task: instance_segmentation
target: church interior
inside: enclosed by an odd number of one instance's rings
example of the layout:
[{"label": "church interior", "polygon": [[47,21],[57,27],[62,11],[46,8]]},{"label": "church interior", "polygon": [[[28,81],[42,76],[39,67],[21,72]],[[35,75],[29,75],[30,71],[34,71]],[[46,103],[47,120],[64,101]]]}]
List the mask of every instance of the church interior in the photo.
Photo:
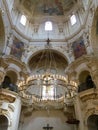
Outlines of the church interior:
[{"label": "church interior", "polygon": [[98,0],[0,0],[0,130],[98,130],[98,63],[98,4]]}]

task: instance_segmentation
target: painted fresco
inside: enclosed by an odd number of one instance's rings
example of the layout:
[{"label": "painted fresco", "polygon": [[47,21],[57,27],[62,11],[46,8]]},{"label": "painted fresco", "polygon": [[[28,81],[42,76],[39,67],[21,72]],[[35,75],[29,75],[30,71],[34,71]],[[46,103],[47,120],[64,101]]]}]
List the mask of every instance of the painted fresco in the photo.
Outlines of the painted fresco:
[{"label": "painted fresco", "polygon": [[12,45],[11,50],[11,55],[12,55],[18,58],[19,59],[21,59],[24,49],[24,43],[19,40],[16,38],[15,38]]},{"label": "painted fresco", "polygon": [[98,21],[97,19],[96,28],[96,34],[98,34]]},{"label": "painted fresco", "polygon": [[64,15],[64,12],[68,11],[69,9],[73,7],[74,3],[74,1],[72,0],[23,0],[23,5],[27,11],[28,11],[33,15],[35,16],[40,15]]},{"label": "painted fresco", "polygon": [[59,1],[61,0],[52,0],[48,1],[50,0],[47,1],[45,0],[44,3],[40,8],[42,12],[47,14],[51,15],[55,14],[53,15],[63,15],[64,13],[63,14],[63,9],[62,2]]},{"label": "painted fresco", "polygon": [[75,42],[74,42],[72,46],[75,58],[76,59],[80,57],[85,54],[86,54],[86,49],[84,44],[84,40],[82,39],[79,40]]}]

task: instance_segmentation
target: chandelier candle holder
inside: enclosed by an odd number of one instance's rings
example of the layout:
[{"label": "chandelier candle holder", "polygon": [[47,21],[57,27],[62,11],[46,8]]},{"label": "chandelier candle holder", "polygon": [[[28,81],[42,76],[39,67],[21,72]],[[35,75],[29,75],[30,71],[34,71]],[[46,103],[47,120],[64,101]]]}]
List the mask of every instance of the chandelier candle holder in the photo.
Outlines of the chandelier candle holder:
[{"label": "chandelier candle holder", "polygon": [[[18,86],[19,86],[19,91],[24,98],[26,96],[27,98],[32,97],[32,101],[33,103],[37,103],[41,102],[41,104],[44,103],[48,102],[53,102],[53,106],[55,104],[54,100],[55,101],[57,101],[56,103],[58,103],[61,105],[61,101],[63,105],[66,101],[66,100],[71,99],[76,95],[77,91],[77,83],[73,81],[68,80],[68,76],[67,76],[63,73],[62,74],[60,70],[59,72],[59,66],[57,64],[61,65],[62,66],[58,60],[61,58],[56,58],[56,54],[52,52],[52,46],[50,45],[50,41],[48,37],[47,44],[45,45],[45,49],[41,54],[40,56],[39,54],[35,63],[39,63],[35,66],[36,67],[32,69],[36,71],[31,73],[33,74],[31,75],[24,81],[20,82]],[[44,68],[44,72],[42,73],[38,73],[40,68]],[[63,63],[64,62],[66,63],[66,60],[63,58],[61,62]],[[67,65],[65,64],[64,64],[64,67]],[[53,71],[51,70],[55,70],[55,72]],[[65,71],[61,71],[63,72]],[[44,62],[46,63],[43,63]],[[39,66],[40,65],[42,66]],[[57,107],[57,104],[56,105]]]},{"label": "chandelier candle holder", "polygon": [[[59,102],[63,101],[64,103],[71,99],[75,96],[76,96],[77,92],[77,83],[76,83],[73,81],[68,82],[67,78],[61,75],[56,74],[52,74],[48,73],[44,75],[43,74],[41,75],[33,75],[27,78],[27,80],[25,81],[20,82],[18,86],[19,86],[20,93],[21,91],[23,95],[29,98],[30,97],[32,97],[33,102],[46,101],[53,101],[57,100]],[[32,96],[29,96],[30,94]],[[28,96],[26,96],[27,94]]]}]

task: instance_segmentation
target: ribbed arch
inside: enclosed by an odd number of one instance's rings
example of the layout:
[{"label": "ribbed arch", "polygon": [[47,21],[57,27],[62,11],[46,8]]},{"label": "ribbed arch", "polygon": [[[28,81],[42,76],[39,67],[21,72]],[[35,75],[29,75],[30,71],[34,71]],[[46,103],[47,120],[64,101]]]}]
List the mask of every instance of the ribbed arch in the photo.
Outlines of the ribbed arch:
[{"label": "ribbed arch", "polygon": [[0,12],[0,56],[3,52],[4,46],[5,34],[4,30],[4,26],[1,14]]}]

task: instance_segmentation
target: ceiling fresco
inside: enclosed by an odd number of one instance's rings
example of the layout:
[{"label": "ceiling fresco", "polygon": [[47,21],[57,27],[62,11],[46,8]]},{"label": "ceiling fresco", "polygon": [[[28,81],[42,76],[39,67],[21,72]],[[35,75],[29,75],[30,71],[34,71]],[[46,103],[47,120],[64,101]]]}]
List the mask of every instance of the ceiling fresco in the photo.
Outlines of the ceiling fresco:
[{"label": "ceiling fresco", "polygon": [[72,8],[76,1],[77,0],[23,0],[22,5],[23,3],[24,8],[34,15],[58,15],[56,16],[60,15],[64,15],[64,13]]}]

